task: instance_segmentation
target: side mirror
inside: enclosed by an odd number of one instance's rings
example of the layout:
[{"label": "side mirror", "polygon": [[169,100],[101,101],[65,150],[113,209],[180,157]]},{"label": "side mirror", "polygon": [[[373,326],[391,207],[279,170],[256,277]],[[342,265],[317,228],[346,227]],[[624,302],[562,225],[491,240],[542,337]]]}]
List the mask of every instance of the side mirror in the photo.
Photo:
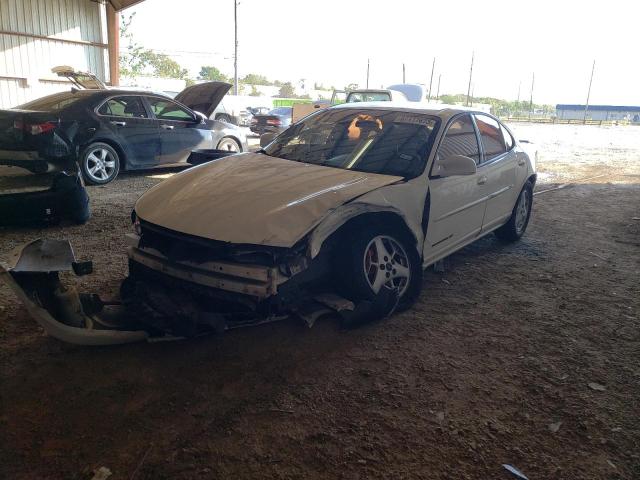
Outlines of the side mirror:
[{"label": "side mirror", "polygon": [[277,136],[277,134],[273,132],[268,132],[263,134],[260,138],[260,147],[264,147],[271,143]]},{"label": "side mirror", "polygon": [[446,177],[458,175],[474,175],[477,171],[476,161],[469,157],[461,155],[454,155],[438,159],[436,163],[436,168],[434,173],[442,177]]},{"label": "side mirror", "polygon": [[207,118],[203,113],[196,111],[195,112],[195,117],[194,122],[199,123],[204,123],[207,119]]}]

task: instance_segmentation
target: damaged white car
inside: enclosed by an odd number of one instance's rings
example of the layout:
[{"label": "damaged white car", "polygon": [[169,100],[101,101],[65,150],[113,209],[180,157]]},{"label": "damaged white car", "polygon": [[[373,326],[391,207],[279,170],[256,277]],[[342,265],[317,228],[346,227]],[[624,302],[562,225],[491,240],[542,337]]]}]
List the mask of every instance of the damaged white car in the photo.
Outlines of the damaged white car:
[{"label": "damaged white car", "polygon": [[[52,334],[75,343],[111,343],[166,336],[189,336],[213,330],[218,331],[296,315],[311,324],[320,312],[335,311],[348,320],[385,315],[398,308],[408,308],[420,293],[423,269],[492,231],[505,242],[519,239],[525,231],[530,217],[536,176],[535,165],[502,122],[485,113],[452,108],[426,109],[421,105],[384,103],[348,104],[318,111],[293,125],[260,151],[231,156],[180,172],[143,194],[131,215],[135,232],[129,236],[129,276],[123,281],[120,302],[104,302],[96,296],[78,294],[61,285],[56,271],[75,268],[81,272],[70,248],[47,241],[28,246],[3,273],[49,332],[47,322],[72,329],[73,336]],[[44,249],[64,249],[65,259],[54,268],[39,268]],[[108,342],[110,333],[118,339]]]}]

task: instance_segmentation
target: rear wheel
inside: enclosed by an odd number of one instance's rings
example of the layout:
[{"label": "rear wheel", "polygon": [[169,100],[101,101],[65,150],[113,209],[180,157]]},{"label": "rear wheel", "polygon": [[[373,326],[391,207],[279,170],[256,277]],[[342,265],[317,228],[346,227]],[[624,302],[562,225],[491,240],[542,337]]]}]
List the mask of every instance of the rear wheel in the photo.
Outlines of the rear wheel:
[{"label": "rear wheel", "polygon": [[340,282],[347,297],[354,301],[373,300],[383,287],[387,287],[396,291],[399,298],[398,309],[408,308],[418,297],[422,281],[422,271],[418,255],[408,241],[402,236],[390,230],[373,228],[357,232],[354,237],[350,236],[345,244],[350,245],[340,256],[334,268],[334,274]]},{"label": "rear wheel", "polygon": [[118,154],[110,145],[101,142],[97,142],[88,146],[84,151],[81,157],[81,168],[83,176],[86,182],[90,184],[106,184],[115,179],[119,172],[120,164],[120,160]]},{"label": "rear wheel", "polygon": [[531,183],[527,182],[523,188],[512,211],[512,214],[507,223],[495,231],[496,236],[503,241],[512,242],[520,239],[525,232],[529,222],[533,199],[533,189]]},{"label": "rear wheel", "polygon": [[223,150],[231,152],[241,152],[242,150],[238,142],[232,138],[228,137],[224,137],[219,143],[217,147],[218,150]]}]

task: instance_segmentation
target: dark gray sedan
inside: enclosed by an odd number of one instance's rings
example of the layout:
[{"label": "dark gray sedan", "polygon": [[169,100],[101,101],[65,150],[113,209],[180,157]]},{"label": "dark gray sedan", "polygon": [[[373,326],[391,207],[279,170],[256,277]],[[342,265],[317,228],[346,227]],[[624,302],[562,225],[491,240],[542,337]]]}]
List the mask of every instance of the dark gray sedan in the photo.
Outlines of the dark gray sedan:
[{"label": "dark gray sedan", "polygon": [[8,110],[0,110],[0,164],[20,167],[35,173],[59,170],[65,170],[70,161],[78,163],[85,181],[92,184],[105,184],[113,180],[121,169],[130,170],[186,164],[193,149],[216,149],[239,152],[248,150],[245,134],[239,127],[222,122],[207,119],[231,86],[222,82],[208,82],[186,88],[173,99],[165,95],[136,90],[112,89],[76,89],[47,96]]}]

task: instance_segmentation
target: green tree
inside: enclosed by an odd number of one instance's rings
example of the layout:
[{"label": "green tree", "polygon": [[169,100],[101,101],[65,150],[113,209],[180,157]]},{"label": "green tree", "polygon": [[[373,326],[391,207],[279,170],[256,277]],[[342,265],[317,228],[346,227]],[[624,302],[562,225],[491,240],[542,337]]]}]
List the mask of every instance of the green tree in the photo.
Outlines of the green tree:
[{"label": "green tree", "polygon": [[294,98],[295,96],[295,90],[291,82],[284,82],[280,88],[278,96],[282,98]]},{"label": "green tree", "polygon": [[215,81],[220,81],[225,82],[232,83],[232,79],[226,75],[222,73],[219,69],[213,66],[202,66],[199,74],[198,78],[202,80]]},{"label": "green tree", "polygon": [[135,14],[135,12],[127,17],[121,16],[120,38],[126,42],[126,52],[119,57],[120,70],[123,76],[134,77],[140,75],[149,74],[166,78],[188,79],[188,71],[180,66],[177,62],[165,54],[157,53],[150,49],[145,48],[136,43],[131,32],[131,27]]},{"label": "green tree", "polygon": [[241,80],[242,83],[254,85],[273,85],[273,82],[269,81],[266,76],[252,73],[245,75]]}]

